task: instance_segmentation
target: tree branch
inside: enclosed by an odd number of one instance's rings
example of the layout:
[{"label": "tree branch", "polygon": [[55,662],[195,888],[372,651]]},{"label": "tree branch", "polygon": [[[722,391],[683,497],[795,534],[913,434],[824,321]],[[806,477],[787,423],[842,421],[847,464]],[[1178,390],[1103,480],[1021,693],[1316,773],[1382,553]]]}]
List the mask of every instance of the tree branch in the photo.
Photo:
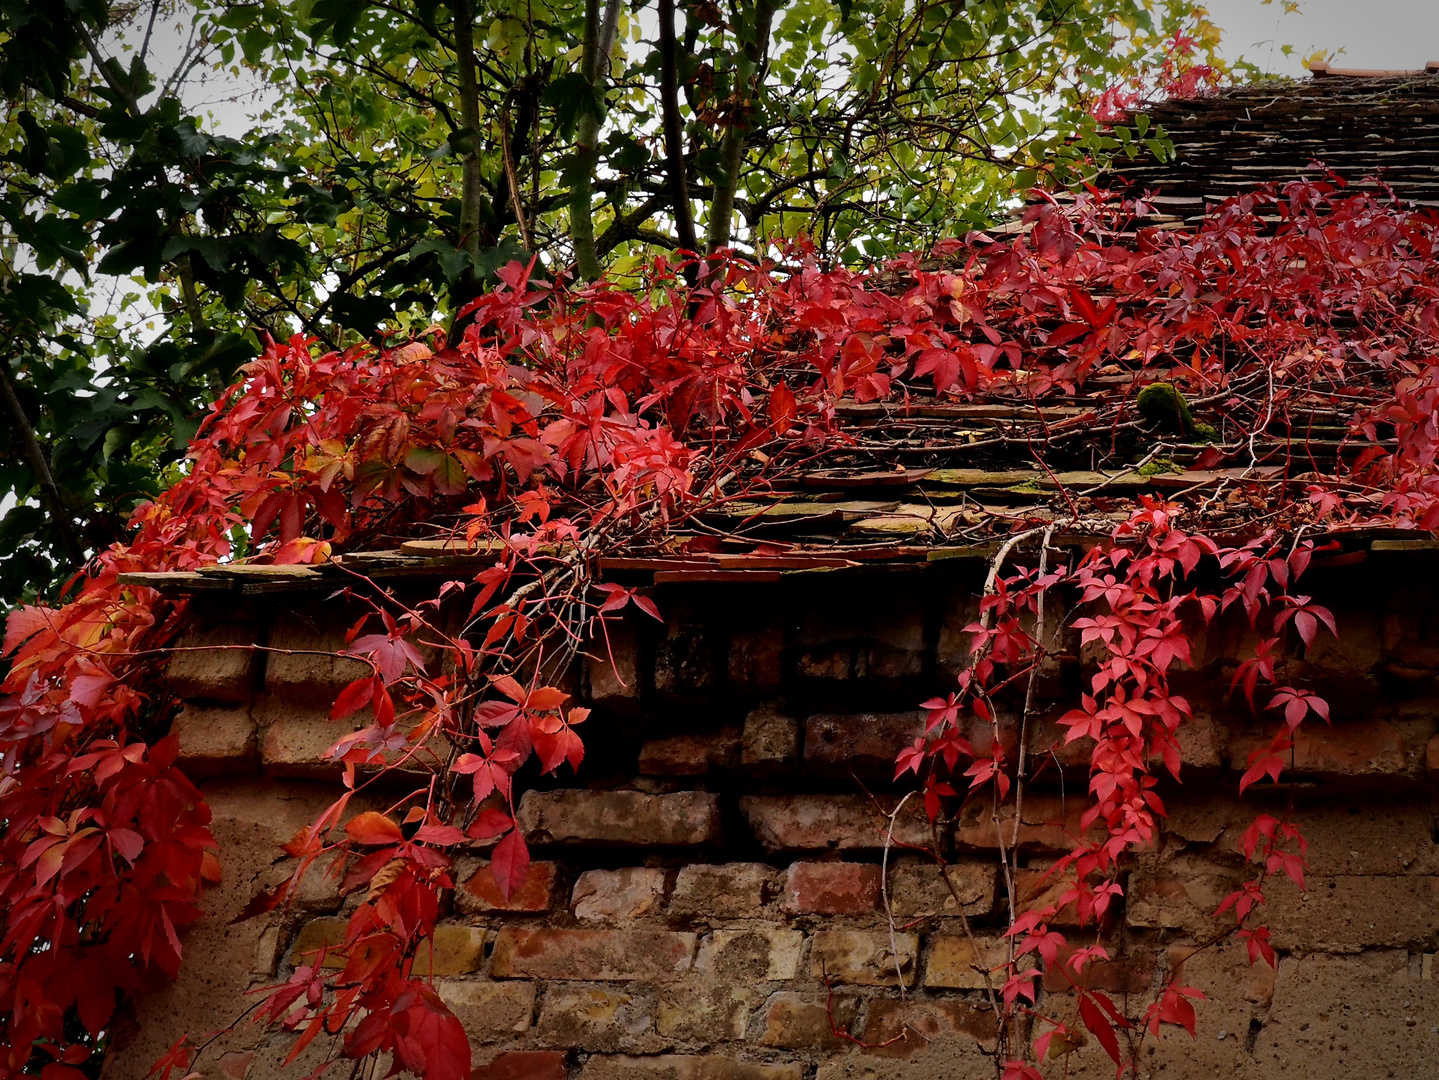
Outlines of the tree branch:
[{"label": "tree branch", "polygon": [[[674,28],[674,0],[659,0],[659,38],[661,57],[661,76],[660,93],[662,108],[662,120],[671,204],[680,248],[698,253],[698,243],[687,184],[682,125],[678,102],[677,45]],[[686,276],[691,279],[697,277],[697,267],[691,267]]]},{"label": "tree branch", "polygon": [[73,570],[81,568],[86,561],[60,493],[49,468],[35,431],[21,405],[9,372],[8,361],[0,356],[0,397],[20,438],[21,450],[39,485],[42,499],[59,535],[62,546]]},{"label": "tree branch", "polygon": [[745,141],[762,66],[768,54],[771,24],[776,10],[775,0],[755,0],[753,33],[743,42],[741,53],[736,64],[733,89],[731,97],[732,107],[721,145],[722,180],[716,185],[715,196],[710,208],[707,235],[707,249],[710,253],[730,245],[733,216]]}]

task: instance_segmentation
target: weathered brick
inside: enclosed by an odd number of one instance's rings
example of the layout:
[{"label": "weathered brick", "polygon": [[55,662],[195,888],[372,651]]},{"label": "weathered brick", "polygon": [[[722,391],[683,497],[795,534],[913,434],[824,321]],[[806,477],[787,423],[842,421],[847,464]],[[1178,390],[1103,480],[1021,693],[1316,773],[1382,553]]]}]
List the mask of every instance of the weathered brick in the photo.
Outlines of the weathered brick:
[{"label": "weathered brick", "polygon": [[808,717],[805,724],[804,761],[818,772],[833,775],[858,775],[893,777],[896,755],[923,731],[924,713],[916,711],[898,713],[816,714]]},{"label": "weathered brick", "polygon": [[[872,799],[862,795],[792,795],[770,796],[742,796],[738,804],[761,846],[768,852],[791,852],[837,850],[881,850],[885,845],[888,820]],[[893,837],[896,843],[923,845],[929,842],[929,829],[922,810],[913,799],[909,801],[897,822]]]},{"label": "weathered brick", "polygon": [[758,917],[771,896],[777,894],[776,872],[768,865],[756,863],[732,863],[715,865],[695,864],[684,867],[678,872],[668,911],[676,915],[699,915],[717,919]]},{"label": "weathered brick", "polygon": [[1086,964],[1082,972],[1076,976],[1069,961],[1077,946],[1072,944],[1060,949],[1058,956],[1059,963],[1046,969],[1042,982],[1043,988],[1050,993],[1073,993],[1076,985],[1084,989],[1101,991],[1112,994],[1140,994],[1150,989],[1156,964],[1156,955],[1153,949],[1144,947],[1132,948],[1123,954],[1111,947],[1112,958],[1107,960],[1094,960]]},{"label": "weathered brick", "polygon": [[[968,916],[988,915],[994,909],[998,868],[995,864],[973,860],[963,860],[952,863],[942,869],[933,862],[906,859],[893,864],[888,890],[895,917],[911,919],[935,916],[957,916],[962,902],[964,914]],[[945,876],[950,880],[953,890],[945,884]]]},{"label": "weathered brick", "polygon": [[[925,969],[924,984],[927,988],[950,989],[986,989],[985,972],[989,973],[993,985],[997,988],[1006,980],[1003,971],[1008,955],[1008,943],[1004,938],[993,939],[978,936],[972,944],[968,936],[938,936],[933,939]],[[976,944],[980,950],[976,958]]]},{"label": "weathered brick", "polygon": [[596,1056],[591,1058],[580,1073],[581,1080],[801,1080],[804,1073],[800,1064],[759,1064],[718,1056],[663,1055],[654,1057]]},{"label": "weathered brick", "polygon": [[435,985],[441,999],[460,1021],[471,1041],[489,1042],[528,1031],[531,1025],[536,997],[536,984],[521,982],[488,982],[475,980],[439,979]]},{"label": "weathered brick", "polygon": [[617,846],[697,846],[717,842],[720,834],[720,811],[718,795],[700,792],[682,792],[657,796],[633,791],[595,791],[572,789],[546,792],[530,791],[524,794],[517,820],[531,844],[609,844]]},{"label": "weathered brick", "polygon": [[266,698],[256,704],[254,712],[259,725],[259,754],[262,771],[274,776],[333,779],[339,776],[343,766],[329,758],[328,751],[342,737],[357,729],[353,720],[331,722],[327,708],[309,707],[273,698]]},{"label": "weathered brick", "polygon": [[778,619],[762,619],[752,624],[748,621],[732,630],[730,636],[728,658],[728,672],[731,685],[740,692],[756,694],[774,691],[782,685],[783,673],[784,629]]},{"label": "weathered brick", "polygon": [[256,643],[260,636],[259,628],[252,624],[241,622],[191,630],[178,639],[164,676],[170,690],[181,700],[213,703],[242,704],[250,700],[256,680],[258,662],[254,651],[245,647]]},{"label": "weathered brick", "polygon": [[827,978],[838,983],[875,986],[897,985],[902,977],[905,986],[913,985],[916,977],[918,940],[914,934],[902,933],[894,935],[894,948],[887,933],[840,930],[821,930],[813,935],[810,964],[811,976],[822,980]]},{"label": "weathered brick", "polygon": [[[1081,819],[1088,802],[1082,798],[1063,799],[1054,795],[1027,793],[1017,836],[1019,848],[1032,851],[1067,852],[1072,849],[1081,831]],[[982,805],[977,800],[967,805],[957,824],[956,839],[962,844],[975,849],[994,850],[1000,846],[1001,838],[1005,847],[1009,847],[1016,834],[1014,828],[1014,805],[1011,801],[1001,807],[997,819],[987,804]]]},{"label": "weathered brick", "polygon": [[611,619],[606,621],[604,634],[591,643],[585,664],[588,701],[593,705],[612,710],[628,708],[638,701],[641,691],[638,650],[634,629],[628,621],[621,619]]},{"label": "weathered brick", "polygon": [[874,912],[879,905],[881,889],[880,867],[871,864],[821,862],[792,864],[786,874],[785,909],[795,914],[862,915]]},{"label": "weathered brick", "polygon": [[741,742],[741,730],[735,726],[714,733],[676,735],[648,741],[641,748],[638,765],[641,776],[688,777],[705,775],[716,769],[732,769],[740,764]]},{"label": "weathered brick", "polygon": [[708,975],[692,975],[682,981],[665,985],[658,994],[656,1025],[659,1034],[668,1038],[706,1043],[744,1037],[750,1011],[760,992],[752,985],[716,980]]},{"label": "weathered brick", "polygon": [[1428,581],[1411,579],[1406,588],[1388,590],[1385,596],[1382,630],[1382,645],[1386,667],[1394,674],[1432,676],[1439,667],[1439,600],[1432,585]]},{"label": "weathered brick", "polygon": [[888,680],[918,676],[923,672],[925,642],[919,596],[890,592],[882,603],[866,604],[847,594],[842,601],[837,597],[816,597],[814,603],[807,604],[795,640],[797,673],[802,677],[827,680],[868,679]]},{"label": "weathered brick", "polygon": [[1137,871],[1128,878],[1126,901],[1126,921],[1131,927],[1147,929],[1174,929],[1196,937],[1212,935],[1222,927],[1213,915],[1225,897],[1240,885],[1240,875],[1214,868],[1207,871],[1182,865],[1169,872],[1153,873]]},{"label": "weathered brick", "polygon": [[1284,879],[1270,884],[1266,890],[1267,904],[1265,915],[1275,948],[1288,951],[1351,952],[1366,948],[1431,948],[1439,933],[1439,876],[1417,874],[1405,876],[1309,876],[1304,894]]},{"label": "weathered brick", "polygon": [[566,1080],[568,1075],[567,1054],[563,1051],[507,1051],[497,1054],[490,1062],[478,1066],[472,1071],[470,1080]]},{"label": "weathered brick", "polygon": [[675,978],[691,968],[697,939],[694,933],[642,930],[580,930],[507,927],[498,933],[493,953],[491,970],[494,977],[512,978],[516,977],[605,981],[662,980]]},{"label": "weathered brick", "polygon": [[1065,928],[1077,927],[1079,923],[1076,906],[1072,901],[1060,906],[1062,895],[1074,886],[1073,878],[1066,874],[1050,873],[1046,870],[1021,868],[1014,871],[1016,899],[1021,913],[1056,908],[1054,913],[1045,916],[1045,921],[1051,926]]},{"label": "weathered brick", "polygon": [[576,881],[571,902],[576,917],[583,921],[594,921],[636,918],[656,913],[663,903],[665,872],[660,868],[630,867],[617,870],[595,870],[582,873]]},{"label": "weathered brick", "polygon": [[667,604],[665,633],[656,644],[653,674],[654,689],[662,695],[687,698],[712,692],[717,681],[721,636],[698,609],[683,603]]},{"label": "weathered brick", "polygon": [[1425,760],[1426,772],[1431,780],[1439,778],[1439,734],[1430,738],[1426,745]]},{"label": "weathered brick", "polygon": [[348,920],[338,917],[328,917],[311,920],[302,926],[291,948],[291,963],[295,966],[314,962],[322,948],[328,948],[321,966],[329,968],[344,968],[346,961],[337,951],[344,943]]},{"label": "weathered brick", "polygon": [[416,974],[424,973],[438,977],[462,975],[477,971],[483,966],[487,932],[480,928],[450,923],[442,923],[437,925],[428,947],[422,946],[417,954],[414,966]]},{"label": "weathered brick", "polygon": [[462,914],[479,914],[491,912],[542,913],[552,909],[558,865],[548,861],[535,861],[531,863],[524,882],[513,897],[506,899],[494,877],[488,861],[468,861],[461,867],[456,867],[460,885],[455,894],[456,909]]},{"label": "weathered brick", "polygon": [[980,1044],[993,1041],[997,1025],[988,1005],[954,1000],[904,1001],[882,998],[871,1001],[862,1038],[869,1047],[866,1053],[886,1057],[905,1058],[955,1040],[962,1041],[967,1049],[979,1050]]},{"label": "weathered brick", "polygon": [[800,931],[756,928],[716,930],[701,938],[696,970],[708,976],[738,981],[782,981],[797,977],[805,937]]},{"label": "weathered brick", "polygon": [[835,994],[827,1001],[825,997],[788,991],[771,994],[763,1009],[759,1038],[762,1045],[791,1050],[833,1050],[842,1047],[846,1042],[833,1032],[836,1025],[842,1030],[849,1030],[858,1015],[859,999],[852,994]]},{"label": "weathered brick", "polygon": [[255,770],[257,751],[257,725],[248,708],[213,708],[188,704],[174,719],[170,732],[179,739],[177,762],[190,777],[202,777],[251,773]]},{"label": "weathered brick", "polygon": [[742,734],[742,764],[747,768],[766,770],[780,769],[794,764],[798,760],[800,724],[798,720],[770,706],[762,706],[751,711],[746,718]]},{"label": "weathered brick", "polygon": [[351,620],[327,607],[323,624],[306,612],[284,611],[277,614],[271,624],[265,663],[265,688],[268,693],[286,701],[302,702],[327,709],[344,686],[370,673],[368,665],[359,660],[338,655],[346,646],[344,634]]},{"label": "weathered brick", "polygon": [[571,983],[550,985],[546,990],[541,1008],[537,1033],[541,1044],[558,1048],[594,1051],[640,1050],[649,1051],[657,1048],[654,1042],[654,1018],[651,1000],[642,994],[628,992],[615,987]]},{"label": "weathered brick", "polygon": [[[1404,741],[1398,729],[1388,721],[1372,718],[1364,720],[1337,722],[1332,725],[1313,723],[1302,725],[1296,733],[1290,761],[1284,762],[1292,774],[1335,778],[1404,772],[1407,767]],[[1246,732],[1235,737],[1231,744],[1231,768],[1241,771],[1248,768],[1249,753],[1270,745],[1270,732]]]}]

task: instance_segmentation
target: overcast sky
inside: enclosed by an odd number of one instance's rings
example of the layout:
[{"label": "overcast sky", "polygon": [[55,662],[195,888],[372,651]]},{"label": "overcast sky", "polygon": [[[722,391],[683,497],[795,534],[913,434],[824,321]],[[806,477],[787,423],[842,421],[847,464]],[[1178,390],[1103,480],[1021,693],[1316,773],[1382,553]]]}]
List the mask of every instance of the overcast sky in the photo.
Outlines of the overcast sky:
[{"label": "overcast sky", "polygon": [[[1427,61],[1439,59],[1439,0],[1299,0],[1300,13],[1282,14],[1282,0],[1264,6],[1259,0],[1202,0],[1213,22],[1224,30],[1223,53],[1231,59],[1241,54],[1273,74],[1305,75],[1302,58],[1318,48],[1341,53],[1333,63],[1340,67],[1421,70]],[[1286,59],[1278,47],[1285,44],[1294,46],[1294,54]]]}]

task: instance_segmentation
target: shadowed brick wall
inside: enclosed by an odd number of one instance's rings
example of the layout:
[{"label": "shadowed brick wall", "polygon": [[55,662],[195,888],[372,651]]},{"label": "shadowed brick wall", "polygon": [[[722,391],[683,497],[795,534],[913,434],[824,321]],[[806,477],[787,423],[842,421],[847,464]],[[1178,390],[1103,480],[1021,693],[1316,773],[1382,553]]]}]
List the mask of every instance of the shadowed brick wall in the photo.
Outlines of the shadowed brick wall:
[{"label": "shadowed brick wall", "polygon": [[[724,584],[659,587],[654,595],[669,622],[628,621],[611,633],[616,667],[592,661],[567,676],[575,696],[593,707],[582,774],[541,780],[524,772],[520,815],[537,859],[519,896],[503,902],[479,852],[460,861],[455,892],[427,963],[473,1040],[478,1080],[848,1080],[964,1080],[995,1075],[983,1051],[994,1033],[977,970],[1000,955],[1005,892],[997,838],[1014,827],[975,806],[939,832],[954,890],[913,846],[931,843],[931,830],[911,802],[895,820],[886,876],[882,871],[895,751],[919,730],[915,706],[962,666],[982,565],[955,563],[901,570],[797,575],[763,586]],[[1250,635],[1228,621],[1196,638],[1195,669],[1175,679],[1196,717],[1183,731],[1184,783],[1160,786],[1170,815],[1159,844],[1131,861],[1124,906],[1098,933],[1113,958],[1091,977],[1140,1013],[1169,969],[1205,991],[1197,1040],[1172,1033],[1141,1051],[1145,1069],[1162,1078],[1431,1076],[1439,1059],[1439,867],[1433,802],[1439,708],[1438,560],[1372,557],[1360,566],[1313,571],[1309,587],[1335,610],[1343,637],[1287,662],[1290,675],[1330,695],[1335,723],[1301,729],[1286,782],[1234,796],[1248,754],[1269,732],[1224,692]],[[119,1024],[107,1076],[137,1079],[181,1032],[203,1038],[256,1003],[245,991],[277,982],[322,945],[339,941],[352,904],[318,874],[289,911],[230,926],[249,897],[291,872],[278,847],[339,793],[323,751],[346,729],[325,719],[335,692],[359,671],[353,660],[233,650],[179,653],[171,668],[183,757],[212,800],[226,877],[189,940],[181,981],[140,998],[134,1023]],[[1022,903],[1045,903],[1062,888],[1043,873],[1079,825],[1088,765],[1083,743],[1054,751],[1056,702],[1078,693],[1087,659],[1055,620],[1042,688],[1050,703],[1031,723],[1031,748],[1043,765],[1026,798],[1012,871]],[[1309,838],[1309,892],[1274,883],[1267,918],[1282,959],[1277,970],[1247,964],[1240,945],[1199,948],[1223,928],[1210,914],[1243,874],[1239,837],[1256,813],[1292,811]],[[262,643],[273,648],[337,649],[349,616],[310,597],[199,596],[189,645]],[[281,1069],[287,1043],[244,1020],[209,1046],[197,1066],[204,1075],[242,1080],[306,1075],[314,1055]],[[1113,1077],[1113,1066],[1092,1040],[1067,1063],[1070,1077]],[[1073,994],[1051,983],[1040,1004],[1061,1017],[1074,1011]]]}]

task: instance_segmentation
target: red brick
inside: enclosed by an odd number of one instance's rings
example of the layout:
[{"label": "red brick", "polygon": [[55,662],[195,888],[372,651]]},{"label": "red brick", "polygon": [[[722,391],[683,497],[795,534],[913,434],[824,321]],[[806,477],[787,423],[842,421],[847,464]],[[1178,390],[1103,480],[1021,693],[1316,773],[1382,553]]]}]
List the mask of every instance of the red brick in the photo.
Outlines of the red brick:
[{"label": "red brick", "polygon": [[531,862],[526,879],[516,894],[509,901],[505,899],[487,861],[480,863],[478,869],[463,880],[456,894],[456,907],[463,914],[475,914],[495,911],[533,913],[549,912],[553,904],[558,865],[548,861]]},{"label": "red brick", "polygon": [[571,789],[550,792],[530,791],[524,795],[519,812],[519,822],[531,844],[611,844],[617,846],[696,846],[717,842],[720,834],[720,811],[718,795],[701,792],[682,792],[657,796],[633,791],[595,791]]},{"label": "red brick", "polygon": [[861,915],[872,913],[878,908],[881,894],[880,868],[869,863],[793,863],[787,873],[785,909],[796,914]]},{"label": "red brick", "polygon": [[1439,734],[1430,738],[1426,746],[1425,762],[1427,774],[1431,780],[1439,777]]},{"label": "red brick", "polygon": [[[1014,872],[1017,901],[1021,913],[1059,906],[1062,895],[1073,887],[1075,881],[1069,874],[1051,873],[1043,869],[1019,869]],[[1054,914],[1046,916],[1046,922],[1053,927],[1071,928],[1079,925],[1076,906],[1071,900]],[[1111,912],[1120,905],[1116,900],[1111,905]],[[1095,925],[1091,918],[1089,925]]]},{"label": "red brick", "polygon": [[583,921],[629,919],[655,914],[663,903],[665,871],[657,868],[633,867],[616,870],[587,871],[579,876],[572,894],[572,906],[576,917]]},{"label": "red brick", "polygon": [[643,744],[639,757],[639,772],[645,776],[672,777],[702,776],[716,769],[731,769],[740,765],[741,729],[733,727],[724,729],[718,733],[677,735],[649,741]]},{"label": "red brick", "polygon": [[565,1080],[568,1074],[565,1051],[511,1051],[499,1053],[489,1064],[476,1067],[471,1074],[471,1080]]},{"label": "red brick", "polygon": [[891,778],[894,773],[896,755],[923,731],[924,714],[916,711],[898,713],[818,714],[808,717],[805,724],[804,761],[818,772],[833,775],[859,774]]},{"label": "red brick", "polygon": [[[1074,846],[1081,829],[1081,819],[1088,802],[1082,797],[1062,799],[1058,796],[1029,793],[1025,798],[1018,838],[1020,847],[1030,851],[1069,852]],[[975,801],[967,805],[956,830],[956,839],[962,844],[976,849],[993,850],[998,849],[1001,837],[1008,848],[1014,835],[1014,803],[1009,801],[1000,810],[998,824],[987,804]]]},{"label": "red brick", "polygon": [[602,981],[662,981],[678,977],[691,968],[697,939],[694,933],[641,930],[580,930],[507,927],[498,933],[493,953],[491,971],[496,978],[518,977]]},{"label": "red brick", "polygon": [[[873,800],[863,795],[752,795],[740,797],[739,806],[761,846],[768,852],[792,852],[838,850],[883,850],[889,821]],[[931,833],[918,801],[911,799],[896,824],[894,839],[897,844],[928,845]]]}]

